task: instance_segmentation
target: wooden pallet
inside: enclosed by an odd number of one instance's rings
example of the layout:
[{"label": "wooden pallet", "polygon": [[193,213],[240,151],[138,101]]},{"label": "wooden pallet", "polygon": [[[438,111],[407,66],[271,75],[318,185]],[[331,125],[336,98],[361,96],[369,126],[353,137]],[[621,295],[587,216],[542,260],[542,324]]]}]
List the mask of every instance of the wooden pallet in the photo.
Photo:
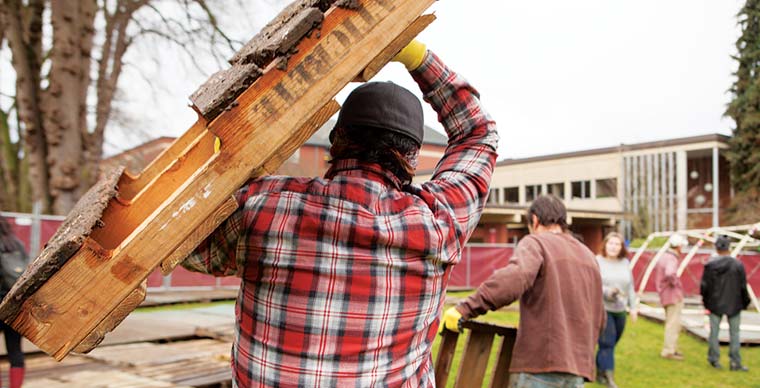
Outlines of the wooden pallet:
[{"label": "wooden pallet", "polygon": [[[372,0],[352,1],[300,0],[290,6],[249,43],[231,62],[232,68],[214,76],[191,96],[200,119],[140,174],[134,175],[117,171],[101,182],[83,198],[51,242],[0,305],[0,317],[44,351],[61,361],[70,351],[89,351],[144,299],[143,281],[157,266],[168,272],[238,207],[230,195],[250,178],[271,173],[310,137],[340,106],[332,99],[349,82],[356,79],[365,80],[372,76],[421,30],[435,18],[431,15],[419,17],[434,1]],[[215,138],[221,139],[221,151],[215,152]]]},{"label": "wooden pallet", "polygon": [[[469,333],[455,378],[455,387],[482,387],[485,378],[490,354],[496,337],[502,337],[498,358],[492,369],[489,387],[494,388],[507,387],[509,382],[509,368],[511,361],[513,349],[517,334],[517,328],[496,325],[475,321],[465,321],[462,326]],[[435,364],[435,372],[436,386],[446,387],[448,382],[452,364],[456,349],[459,333],[447,330],[441,332],[442,338]]]}]

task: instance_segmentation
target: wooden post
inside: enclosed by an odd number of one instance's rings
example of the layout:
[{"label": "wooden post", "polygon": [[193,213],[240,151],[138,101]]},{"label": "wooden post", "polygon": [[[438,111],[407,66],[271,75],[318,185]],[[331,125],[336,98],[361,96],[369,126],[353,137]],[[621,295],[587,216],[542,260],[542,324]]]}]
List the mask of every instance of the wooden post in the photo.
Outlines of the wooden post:
[{"label": "wooden post", "polygon": [[657,253],[652,259],[648,265],[639,287],[638,293],[639,297],[643,294],[647,283],[651,274],[660,258],[667,250],[670,246],[670,241],[668,240],[660,249]]},{"label": "wooden post", "polygon": [[677,198],[676,203],[677,212],[676,213],[676,230],[683,230],[687,229],[688,205],[688,170],[687,166],[688,162],[688,158],[687,151],[681,150],[676,152],[676,161],[675,165],[676,171],[676,194]]},{"label": "wooden post", "polygon": [[698,240],[697,244],[695,244],[685,258],[681,262],[677,271],[677,276],[680,278],[685,269],[688,265],[699,249],[703,246],[704,242],[704,237]]},{"label": "wooden post", "polygon": [[630,264],[630,268],[633,269],[643,253],[654,238],[654,234],[650,234],[642,245],[637,251],[633,258],[632,259]]},{"label": "wooden post", "polygon": [[494,333],[471,330],[470,331],[459,366],[459,370],[456,382],[456,387],[478,387],[482,386],[488,361],[494,338]]},{"label": "wooden post", "polygon": [[512,330],[504,335],[496,364],[492,371],[490,388],[507,388],[509,383],[510,375],[509,369],[513,352],[517,332],[516,328]]},{"label": "wooden post", "polygon": [[719,220],[720,203],[719,188],[720,190],[719,173],[719,150],[717,146],[712,149],[712,200],[713,204],[712,209],[712,226],[715,228],[719,227],[720,219]]},{"label": "wooden post", "polygon": [[439,349],[435,364],[435,378],[437,387],[446,387],[455,351],[459,333],[445,329],[443,329],[440,334],[442,337],[439,347]]}]

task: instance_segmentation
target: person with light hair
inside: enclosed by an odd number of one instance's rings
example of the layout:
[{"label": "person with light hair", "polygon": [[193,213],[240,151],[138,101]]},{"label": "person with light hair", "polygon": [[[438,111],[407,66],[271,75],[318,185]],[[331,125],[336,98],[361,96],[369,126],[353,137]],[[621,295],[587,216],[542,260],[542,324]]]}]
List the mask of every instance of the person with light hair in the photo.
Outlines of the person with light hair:
[{"label": "person with light hair", "polygon": [[666,359],[683,361],[683,354],[679,352],[677,344],[681,328],[681,314],[684,304],[684,292],[677,271],[679,260],[688,244],[688,239],[683,234],[673,234],[668,241],[669,248],[658,261],[655,268],[655,282],[660,301],[665,310],[664,344],[660,356]]},{"label": "person with light hair", "polygon": [[601,273],[603,302],[607,317],[607,323],[598,341],[598,349],[596,357],[597,377],[597,382],[609,388],[618,388],[614,379],[615,359],[615,348],[622,336],[626,323],[629,310],[632,323],[637,321],[638,311],[634,282],[624,238],[620,233],[610,232],[604,238],[601,250],[596,257]]}]

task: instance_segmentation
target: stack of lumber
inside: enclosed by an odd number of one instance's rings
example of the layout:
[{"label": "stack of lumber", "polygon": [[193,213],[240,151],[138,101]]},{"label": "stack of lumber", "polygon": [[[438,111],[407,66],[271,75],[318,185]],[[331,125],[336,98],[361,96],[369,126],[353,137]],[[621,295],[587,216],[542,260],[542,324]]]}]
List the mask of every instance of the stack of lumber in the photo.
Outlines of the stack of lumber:
[{"label": "stack of lumber", "polygon": [[230,343],[204,339],[161,344],[147,342],[131,344],[99,347],[86,356],[71,356],[59,363],[48,357],[31,357],[27,359],[27,372],[25,387],[55,388],[60,387],[162,387],[171,388],[205,386],[231,383],[230,357]]}]

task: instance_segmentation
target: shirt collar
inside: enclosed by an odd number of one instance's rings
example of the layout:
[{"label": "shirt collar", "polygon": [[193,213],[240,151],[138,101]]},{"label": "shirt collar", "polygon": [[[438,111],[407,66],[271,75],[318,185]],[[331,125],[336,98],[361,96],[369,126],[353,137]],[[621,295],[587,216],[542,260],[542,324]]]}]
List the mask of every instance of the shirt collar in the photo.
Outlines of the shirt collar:
[{"label": "shirt collar", "polygon": [[391,172],[381,167],[379,164],[362,162],[356,159],[343,159],[334,162],[325,174],[325,179],[331,179],[337,176],[359,177],[379,182],[385,184],[389,184],[397,189],[401,189],[402,185],[400,180]]}]

